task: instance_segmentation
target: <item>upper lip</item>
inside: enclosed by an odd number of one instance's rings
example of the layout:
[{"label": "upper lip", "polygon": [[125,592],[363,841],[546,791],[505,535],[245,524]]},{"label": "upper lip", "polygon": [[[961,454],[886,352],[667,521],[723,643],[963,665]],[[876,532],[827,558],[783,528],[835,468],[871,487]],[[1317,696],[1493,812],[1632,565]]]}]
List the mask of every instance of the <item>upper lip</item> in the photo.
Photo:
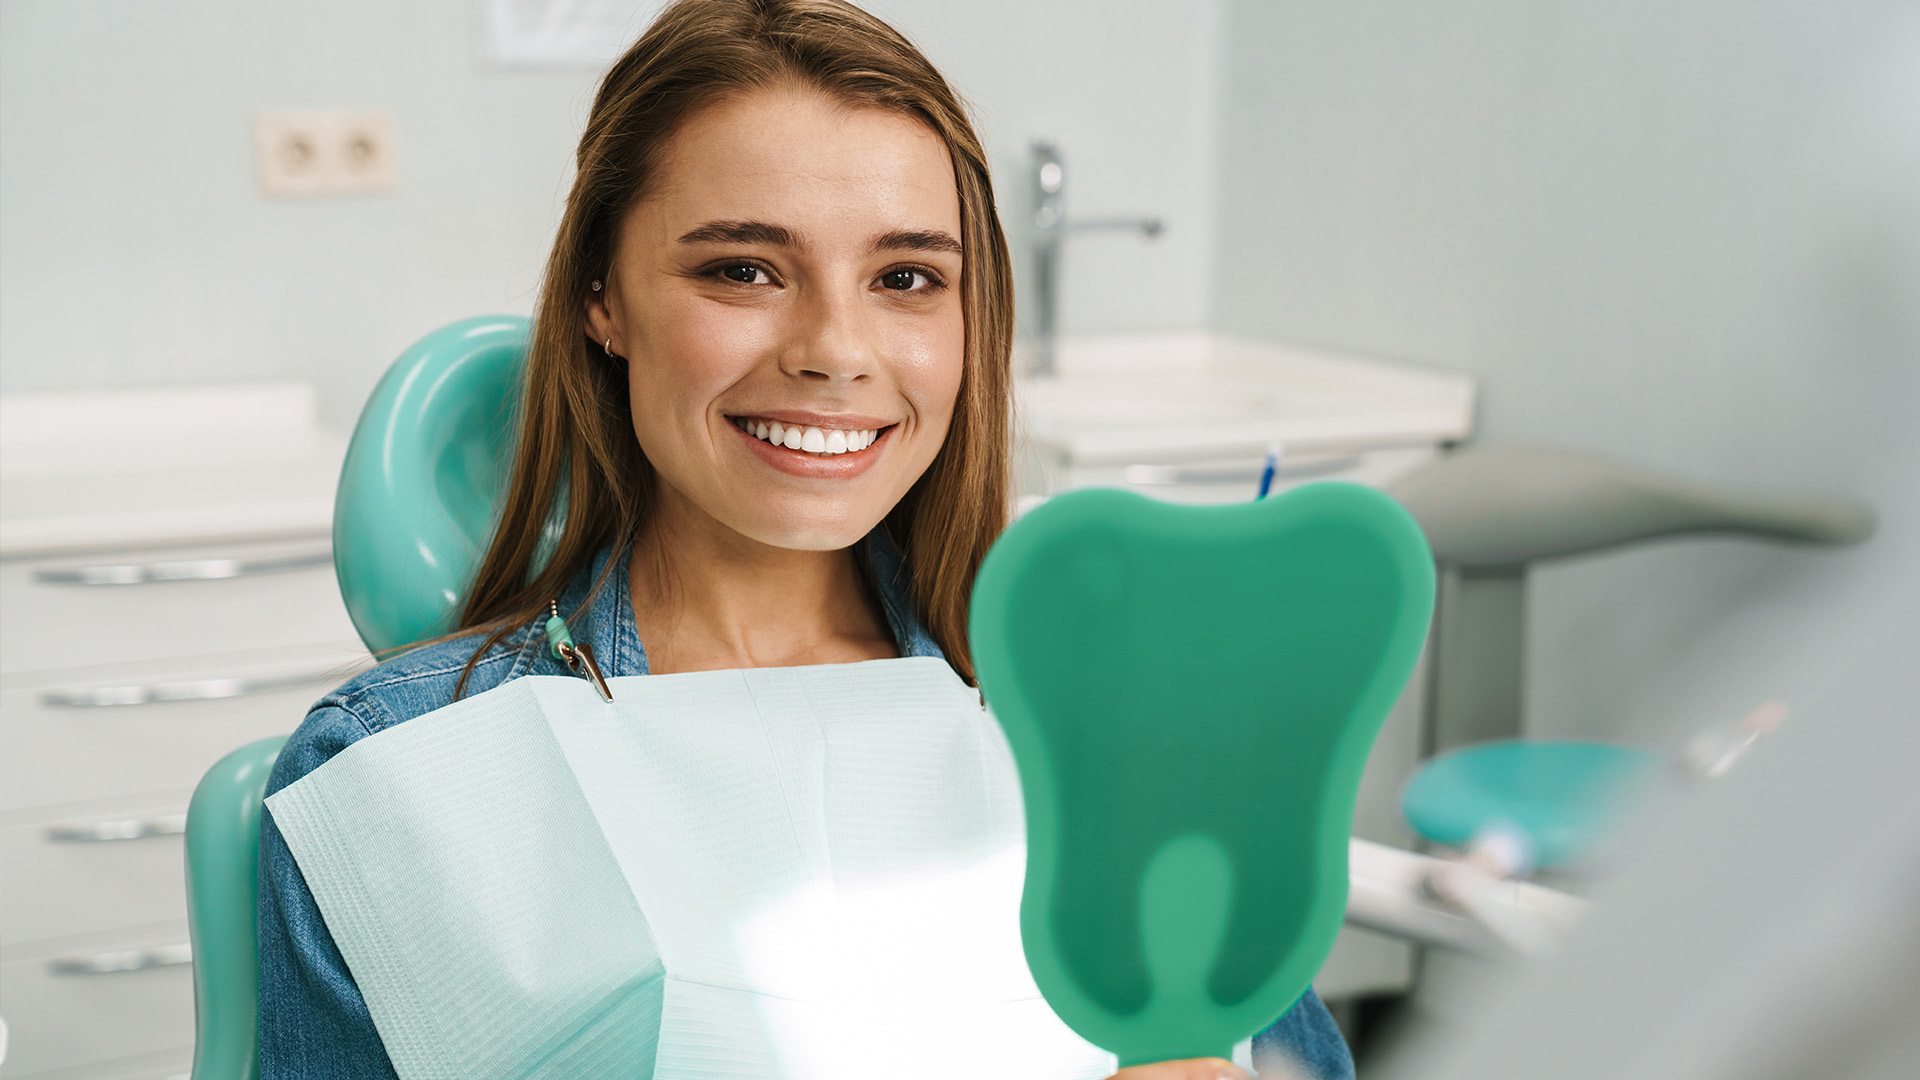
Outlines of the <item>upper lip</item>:
[{"label": "upper lip", "polygon": [[876,430],[892,426],[899,421],[852,413],[826,413],[796,409],[728,411],[726,415],[734,418],[776,421],[788,426],[835,428],[847,430]]}]

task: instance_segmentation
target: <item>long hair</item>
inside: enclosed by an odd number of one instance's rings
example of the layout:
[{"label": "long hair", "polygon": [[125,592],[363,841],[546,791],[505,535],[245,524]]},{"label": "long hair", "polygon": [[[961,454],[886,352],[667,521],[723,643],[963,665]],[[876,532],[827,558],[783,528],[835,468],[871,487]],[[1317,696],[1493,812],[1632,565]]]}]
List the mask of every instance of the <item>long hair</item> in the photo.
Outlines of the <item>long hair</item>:
[{"label": "long hair", "polygon": [[[957,96],[923,55],[889,25],[841,0],[679,0],[664,11],[602,81],[577,152],[577,172],[543,280],[519,408],[516,456],[498,525],[459,619],[458,633],[487,635],[460,679],[462,689],[475,661],[515,629],[535,619],[600,548],[632,538],[653,501],[657,480],[632,431],[626,375],[585,333],[583,316],[592,280],[605,278],[624,213],[647,194],[671,138],[694,112],[726,96],[787,83],[805,85],[848,105],[894,110],[920,119],[947,144],[956,178],[961,219],[964,367],[951,426],[935,460],[882,522],[905,559],[910,597],[928,631],[963,678],[974,680],[966,632],[971,583],[988,548],[1007,522],[1012,291],[1008,249],[996,215],[985,154]],[[606,573],[624,572],[610,559]]]}]

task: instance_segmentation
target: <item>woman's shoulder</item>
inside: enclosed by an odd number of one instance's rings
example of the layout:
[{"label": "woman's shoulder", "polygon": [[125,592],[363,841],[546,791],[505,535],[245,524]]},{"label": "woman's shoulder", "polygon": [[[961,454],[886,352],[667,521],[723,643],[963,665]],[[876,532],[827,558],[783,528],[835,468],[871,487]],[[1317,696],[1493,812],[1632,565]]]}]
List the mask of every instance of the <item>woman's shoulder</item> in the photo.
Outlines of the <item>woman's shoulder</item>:
[{"label": "woman's shoulder", "polygon": [[[315,711],[333,706],[361,715],[373,733],[453,703],[458,688],[464,697],[477,694],[524,673],[530,658],[523,633],[511,633],[475,660],[475,653],[487,642],[484,635],[474,634],[433,642],[390,657],[346,682],[316,702]],[[462,672],[468,672],[464,688],[459,687]]]},{"label": "woman's shoulder", "polygon": [[[268,787],[270,794],[303,776],[358,740],[447,706],[459,695],[470,698],[527,672],[532,656],[522,633],[515,632],[474,661],[474,654],[485,642],[485,635],[468,635],[430,643],[389,658],[360,673],[319,699],[289,738],[276,763]],[[465,687],[459,685],[463,672],[467,673]]]}]

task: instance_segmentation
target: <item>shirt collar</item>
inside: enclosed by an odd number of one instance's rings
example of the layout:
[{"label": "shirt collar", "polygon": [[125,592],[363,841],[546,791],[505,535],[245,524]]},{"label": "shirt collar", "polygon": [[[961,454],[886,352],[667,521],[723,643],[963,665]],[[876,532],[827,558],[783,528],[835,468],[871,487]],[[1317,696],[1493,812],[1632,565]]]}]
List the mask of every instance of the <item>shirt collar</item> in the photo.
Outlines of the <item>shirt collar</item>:
[{"label": "shirt collar", "polygon": [[944,654],[917,616],[911,599],[911,580],[901,553],[882,527],[876,527],[863,542],[865,565],[870,575],[902,657],[927,656],[944,659]]},{"label": "shirt collar", "polygon": [[[632,614],[626,544],[603,547],[585,568],[576,573],[556,603],[574,639],[589,644],[605,677],[649,674],[648,659]],[[901,657],[945,657],[913,609],[910,578],[901,553],[882,528],[876,527],[855,549],[871,579]],[[543,633],[544,619],[536,620],[530,645],[536,653],[526,669],[529,674],[568,674],[566,666],[553,656]]]}]

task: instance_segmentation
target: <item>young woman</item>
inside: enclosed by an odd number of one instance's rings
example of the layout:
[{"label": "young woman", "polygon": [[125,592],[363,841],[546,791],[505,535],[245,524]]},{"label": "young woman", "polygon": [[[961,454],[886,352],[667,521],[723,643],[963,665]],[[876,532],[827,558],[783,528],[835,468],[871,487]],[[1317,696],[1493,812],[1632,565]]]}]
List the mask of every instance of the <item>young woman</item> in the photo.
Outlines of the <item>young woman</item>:
[{"label": "young woman", "polygon": [[[566,674],[539,630],[553,607],[610,677],[939,656],[971,682],[966,630],[969,583],[1006,517],[1012,295],[1006,246],[996,218],[984,153],[955,96],[923,56],[887,25],[837,0],[681,0],[605,76],[579,147],[577,174],[548,267],[521,399],[517,458],[499,526],[460,619],[461,634],[391,659],[322,699],[284,749],[268,789],[277,793],[359,740],[526,674]],[[260,1033],[266,1077],[382,1077],[396,1075],[361,994],[271,813],[262,835]],[[1345,1045],[1311,992],[1263,1037],[1310,1075],[1351,1076]],[[1126,1069],[1126,1079],[1242,1076],[1231,1064],[1213,1059]],[[1022,1061],[1007,1060],[998,1075],[1022,1076]]]}]

